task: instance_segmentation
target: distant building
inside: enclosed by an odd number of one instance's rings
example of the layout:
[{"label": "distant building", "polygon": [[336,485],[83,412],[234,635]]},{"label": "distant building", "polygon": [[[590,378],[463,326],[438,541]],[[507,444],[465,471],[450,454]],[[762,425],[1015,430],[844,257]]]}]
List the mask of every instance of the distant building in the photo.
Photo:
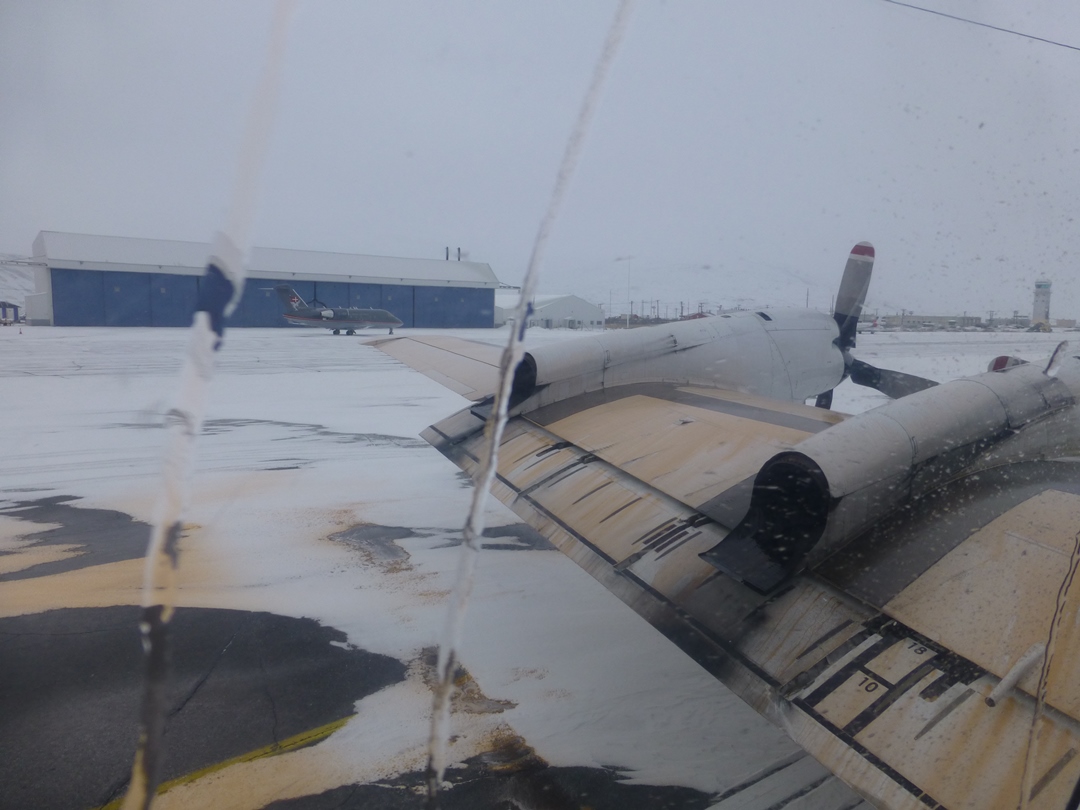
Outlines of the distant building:
[{"label": "distant building", "polygon": [[[546,295],[533,298],[533,312],[528,321],[528,326],[541,328],[596,329],[603,329],[604,316],[601,308],[574,295]],[[511,316],[519,301],[520,295],[518,291],[498,291],[495,296],[495,326],[501,326]]]},{"label": "distant building", "polygon": [[983,326],[981,317],[970,315],[924,315],[911,313],[882,316],[878,319],[881,329],[902,329],[910,331],[927,330],[940,330],[978,328]]},{"label": "distant building", "polygon": [[1035,282],[1033,309],[1031,324],[1050,324],[1050,317],[1049,313],[1051,292],[1051,281],[1047,280],[1039,280]]},{"label": "distant building", "polygon": [[7,325],[18,322],[20,318],[19,306],[15,304],[5,301],[0,301],[0,324]]},{"label": "distant building", "polygon": [[[401,258],[255,247],[248,256],[248,276],[239,305],[228,321],[230,327],[287,327],[274,285],[288,283],[306,301],[317,300],[326,307],[365,307],[387,309],[410,327],[493,327],[495,290],[500,284],[487,263]],[[203,243],[41,232],[34,243],[35,293],[27,296],[27,321],[32,325],[75,326],[190,326],[210,246]]]}]

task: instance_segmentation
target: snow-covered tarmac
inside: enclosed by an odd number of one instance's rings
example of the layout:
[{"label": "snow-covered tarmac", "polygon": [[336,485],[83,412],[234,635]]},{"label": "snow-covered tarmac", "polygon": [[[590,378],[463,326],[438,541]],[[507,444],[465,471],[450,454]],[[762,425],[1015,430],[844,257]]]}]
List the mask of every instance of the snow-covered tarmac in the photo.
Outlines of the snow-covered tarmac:
[{"label": "snow-covered tarmac", "polygon": [[[451,464],[416,436],[421,429],[464,406],[461,398],[362,342],[320,331],[238,329],[227,333],[212,388],[182,545],[181,604],[185,607],[256,611],[313,619],[344,632],[349,646],[399,659],[410,667],[406,678],[358,701],[355,716],[320,744],[267,758],[238,762],[168,791],[155,806],[255,808],[356,783],[380,783],[423,768],[430,696],[423,676],[422,651],[437,643],[457,562],[457,546],[471,486]],[[480,709],[454,713],[451,760],[463,761],[491,750],[494,742],[516,734],[550,766],[616,769],[630,783],[685,786],[705,796],[695,806],[767,808],[790,797],[789,810],[851,808],[860,801],[642,620],[563,555],[507,533],[481,555],[477,585],[467,621],[462,660],[481,692]],[[50,527],[18,517],[12,505],[68,495],[79,508],[113,510],[149,523],[158,491],[163,413],[172,401],[187,331],[166,329],[4,328],[0,331],[0,482],[0,543],[0,619],[57,609],[139,604],[142,563],[137,557],[61,570],[81,552],[77,543],[43,543],[27,536]],[[943,380],[980,372],[1000,353],[1044,362],[1063,334],[883,333],[859,336],[857,356],[873,364]],[[834,408],[855,413],[885,401],[881,394],[845,383],[837,391]],[[488,527],[515,527],[517,516],[492,502]],[[452,330],[456,336],[502,343],[502,330]],[[533,331],[532,343],[573,338],[575,333]],[[56,574],[12,579],[34,566],[52,564]],[[726,797],[725,791],[750,783],[755,786]]]}]

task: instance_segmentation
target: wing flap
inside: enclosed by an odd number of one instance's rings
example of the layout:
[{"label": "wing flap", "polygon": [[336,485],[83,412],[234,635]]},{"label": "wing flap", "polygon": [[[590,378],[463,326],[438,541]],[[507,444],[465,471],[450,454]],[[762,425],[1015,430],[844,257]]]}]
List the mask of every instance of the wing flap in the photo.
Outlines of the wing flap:
[{"label": "wing flap", "polygon": [[[1080,589],[1060,594],[1060,585],[1068,580],[1080,525],[1080,495],[1052,489],[1042,492],[1017,505],[968,538],[885,605],[885,611],[1003,679],[1033,645],[1048,643],[1052,622],[1059,611],[1059,633],[1048,681],[1047,702],[1074,718],[1080,719],[1080,693],[1072,673],[1080,672],[1080,635],[1077,631]],[[1036,694],[1041,668],[1035,664],[1019,679],[1018,686],[1030,695]]]},{"label": "wing flap", "polygon": [[840,414],[795,403],[782,403],[762,397],[703,388],[645,384],[624,386],[564,402],[529,413],[527,418],[568,442],[591,453],[676,500],[701,511],[729,528],[735,526],[745,513],[750,490],[738,486],[756,474],[766,460],[843,418]]}]

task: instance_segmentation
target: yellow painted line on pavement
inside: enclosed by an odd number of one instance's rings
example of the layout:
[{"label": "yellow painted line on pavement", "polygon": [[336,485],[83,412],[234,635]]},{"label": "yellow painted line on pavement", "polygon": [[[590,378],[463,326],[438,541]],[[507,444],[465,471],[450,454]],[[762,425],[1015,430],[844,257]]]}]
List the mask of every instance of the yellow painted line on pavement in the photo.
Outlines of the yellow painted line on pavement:
[{"label": "yellow painted line on pavement", "polygon": [[[158,787],[156,794],[160,795],[175,787],[193,782],[209,774],[237,764],[277,755],[313,745],[320,742],[345,725],[354,715],[350,715],[316,728],[305,731],[281,741],[206,767],[163,783]],[[95,810],[119,810],[124,798],[123,795]]]}]

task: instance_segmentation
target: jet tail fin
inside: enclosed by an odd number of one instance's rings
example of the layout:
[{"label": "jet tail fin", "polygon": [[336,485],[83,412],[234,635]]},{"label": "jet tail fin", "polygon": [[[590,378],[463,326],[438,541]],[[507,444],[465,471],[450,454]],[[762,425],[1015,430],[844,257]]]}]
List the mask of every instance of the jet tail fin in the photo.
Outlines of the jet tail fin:
[{"label": "jet tail fin", "polygon": [[306,302],[288,285],[278,285],[274,288],[282,302],[288,310],[293,311],[306,306]]},{"label": "jet tail fin", "polygon": [[852,250],[849,256],[837,296],[833,316],[839,328],[839,347],[843,350],[848,350],[855,346],[857,326],[870,281],[875,254],[873,246],[868,242],[860,242]]}]

